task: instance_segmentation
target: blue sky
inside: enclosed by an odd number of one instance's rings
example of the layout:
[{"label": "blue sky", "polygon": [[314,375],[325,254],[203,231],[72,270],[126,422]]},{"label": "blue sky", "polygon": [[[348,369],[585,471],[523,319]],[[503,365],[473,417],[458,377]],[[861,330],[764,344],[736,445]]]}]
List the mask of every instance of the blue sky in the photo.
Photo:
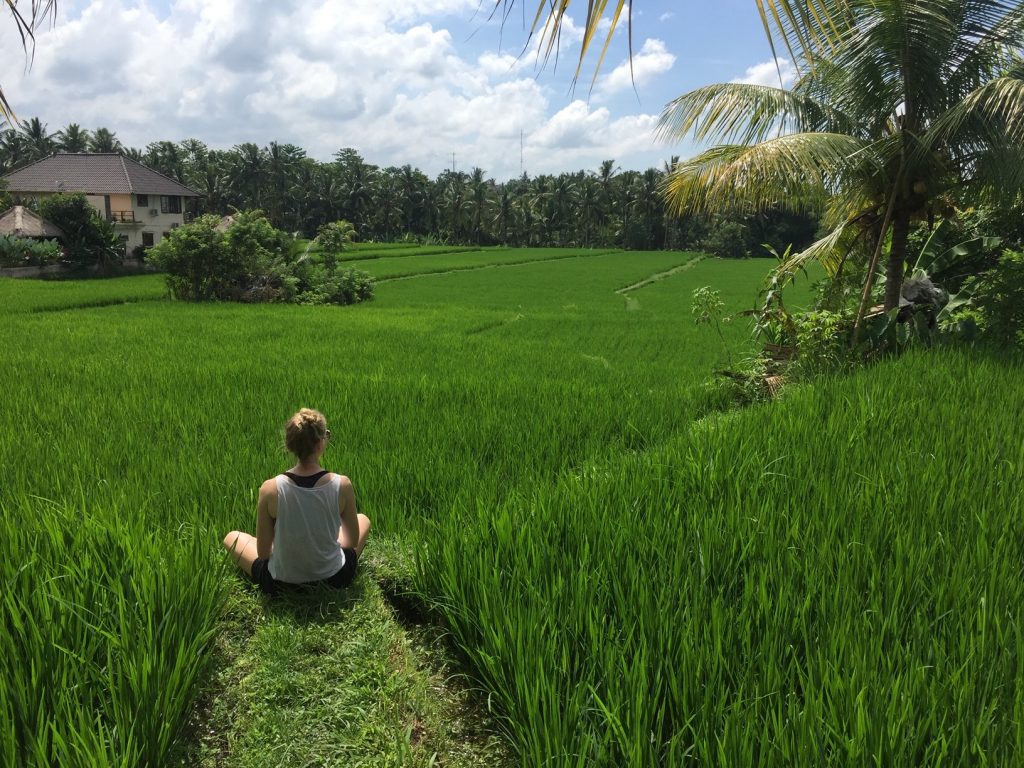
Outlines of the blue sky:
[{"label": "blue sky", "polygon": [[[585,4],[577,0],[575,23],[567,24],[559,58],[538,69],[533,50],[527,50],[523,17],[535,12],[534,0],[516,6],[502,29],[498,18],[489,18],[490,0],[305,0],[69,0],[60,4],[55,26],[39,31],[34,66],[26,72],[22,56],[12,53],[0,65],[0,82],[20,117],[39,116],[54,131],[70,122],[112,128],[127,145],[142,147],[151,140],[197,138],[222,149],[244,141],[295,143],[322,161],[344,146],[353,146],[369,161],[382,165],[415,164],[432,175],[454,163],[463,171],[478,165],[498,181],[518,174],[521,161],[530,174],[597,167],[602,159],[614,159],[619,167],[641,169],[696,150],[690,142],[664,143],[653,136],[659,113],[671,98],[706,83],[748,78],[764,82],[778,78],[753,0],[720,0],[714,3],[636,2],[633,18],[634,88],[628,76],[626,27],[622,25],[591,90],[596,55],[588,58],[576,88],[571,88]],[[19,47],[11,24],[0,29],[0,44],[9,52]]]}]

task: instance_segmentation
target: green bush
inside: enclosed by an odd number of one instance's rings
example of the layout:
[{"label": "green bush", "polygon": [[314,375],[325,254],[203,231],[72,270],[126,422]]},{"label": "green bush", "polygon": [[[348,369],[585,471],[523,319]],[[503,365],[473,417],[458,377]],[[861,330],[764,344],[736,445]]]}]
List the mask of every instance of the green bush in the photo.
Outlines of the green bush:
[{"label": "green bush", "polygon": [[795,327],[797,354],[793,364],[794,372],[799,376],[812,376],[816,374],[835,372],[847,366],[851,359],[848,342],[849,321],[838,313],[825,310],[817,310],[794,315],[793,320]]},{"label": "green bush", "polygon": [[1024,345],[1024,253],[1006,250],[995,267],[983,273],[974,290],[974,303],[980,314],[982,330],[986,338],[999,345]]},{"label": "green bush", "polygon": [[178,228],[147,253],[147,259],[167,274],[168,287],[176,298],[199,300],[213,299],[251,303],[290,302],[309,304],[348,304],[372,298],[373,286],[368,274],[351,269],[338,270],[334,259],[323,254],[295,255],[291,236],[274,228],[258,210],[237,213],[234,222],[226,232],[217,230],[218,216],[204,216],[187,225]]},{"label": "green bush", "polygon": [[39,203],[39,212],[42,217],[60,228],[64,232],[65,260],[76,267],[107,266],[124,259],[124,246],[111,223],[101,216],[82,193],[60,193],[43,198]]},{"label": "green bush", "polygon": [[40,241],[29,238],[20,238],[8,235],[0,235],[0,267],[42,266],[56,262],[62,257],[62,250],[59,244],[53,240]]},{"label": "green bush", "polygon": [[735,221],[725,221],[718,224],[708,236],[704,243],[704,249],[715,255],[726,258],[744,258],[750,255],[754,244],[747,229],[742,223]]},{"label": "green bush", "polygon": [[346,250],[356,237],[356,231],[352,224],[344,219],[339,221],[322,225],[318,230],[316,240],[325,265],[332,268],[336,263],[337,257]]},{"label": "green bush", "polygon": [[204,215],[187,224],[172,231],[146,253],[147,260],[159,269],[167,273],[167,285],[175,298],[198,300],[221,298],[227,283],[226,275],[234,275],[237,271],[232,263],[224,234],[215,228],[221,219],[214,215]]}]

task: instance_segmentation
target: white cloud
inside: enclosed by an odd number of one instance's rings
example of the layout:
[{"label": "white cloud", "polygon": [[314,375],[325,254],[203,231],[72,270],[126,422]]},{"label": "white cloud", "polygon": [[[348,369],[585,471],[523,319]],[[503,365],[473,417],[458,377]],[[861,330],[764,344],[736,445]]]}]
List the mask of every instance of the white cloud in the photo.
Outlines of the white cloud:
[{"label": "white cloud", "polygon": [[529,135],[526,150],[527,169],[532,173],[551,172],[565,167],[578,168],[594,168],[605,158],[622,157],[631,153],[649,151],[654,145],[654,130],[658,121],[658,116],[645,114],[614,118],[606,107],[602,107],[592,110],[584,101],[575,100],[557,113]]},{"label": "white cloud", "polygon": [[646,84],[655,77],[671,69],[676,59],[675,55],[668,51],[663,41],[651,38],[646,40],[640,51],[632,57],[632,66],[628,60],[621,63],[610,73],[601,79],[599,87],[602,92],[609,94],[636,87],[638,88]]},{"label": "white cloud", "polygon": [[762,62],[747,68],[744,76],[730,81],[736,83],[743,83],[779,87],[780,83],[780,72],[782,87],[787,87],[793,84],[796,78],[796,71],[791,61],[787,59],[780,58],[775,61]]},{"label": "white cloud", "polygon": [[[478,165],[499,180],[518,174],[520,131],[524,138],[528,171],[537,172],[593,167],[604,157],[616,157],[625,165],[629,154],[657,150],[651,135],[656,118],[615,109],[609,102],[594,111],[578,100],[566,106],[564,92],[555,92],[536,71],[535,48],[519,56],[490,51],[460,54],[459,39],[445,25],[446,13],[470,20],[479,0],[410,0],[400,3],[371,0],[173,0],[166,17],[153,4],[131,0],[80,0],[73,14],[65,4],[55,27],[39,31],[34,67],[26,74],[21,56],[0,59],[0,83],[21,117],[38,116],[54,131],[71,122],[114,130],[126,145],[143,148],[149,141],[198,138],[219,149],[245,142],[292,142],[323,161],[341,147],[354,146],[370,161],[381,165],[412,163],[433,174],[449,164],[454,150],[460,169]],[[675,59],[658,40],[648,40],[633,61],[638,84],[671,67]],[[568,19],[563,30],[561,56],[577,45],[583,32]],[[10,51],[20,45],[7,25],[0,25],[0,45]]]}]

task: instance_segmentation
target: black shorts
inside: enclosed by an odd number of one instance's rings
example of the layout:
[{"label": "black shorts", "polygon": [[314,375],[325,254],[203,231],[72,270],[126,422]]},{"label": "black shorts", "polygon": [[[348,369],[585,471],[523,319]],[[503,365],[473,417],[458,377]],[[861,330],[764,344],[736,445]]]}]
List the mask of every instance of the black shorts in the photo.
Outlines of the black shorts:
[{"label": "black shorts", "polygon": [[269,570],[269,559],[257,558],[252,564],[252,580],[265,595],[277,595],[281,589],[288,589],[318,584],[325,584],[336,589],[340,589],[350,586],[356,574],[358,559],[356,551],[351,548],[342,548],[346,562],[339,571],[330,577],[317,582],[309,582],[305,584],[294,584],[277,580],[273,578]]}]

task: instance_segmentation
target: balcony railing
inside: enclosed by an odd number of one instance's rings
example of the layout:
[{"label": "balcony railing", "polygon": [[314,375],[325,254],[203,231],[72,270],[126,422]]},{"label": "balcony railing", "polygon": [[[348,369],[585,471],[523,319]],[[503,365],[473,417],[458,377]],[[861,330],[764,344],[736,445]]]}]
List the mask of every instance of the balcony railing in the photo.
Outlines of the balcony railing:
[{"label": "balcony railing", "polygon": [[111,211],[109,215],[109,220],[116,223],[139,223],[135,216],[134,210],[128,210],[126,211]]}]

